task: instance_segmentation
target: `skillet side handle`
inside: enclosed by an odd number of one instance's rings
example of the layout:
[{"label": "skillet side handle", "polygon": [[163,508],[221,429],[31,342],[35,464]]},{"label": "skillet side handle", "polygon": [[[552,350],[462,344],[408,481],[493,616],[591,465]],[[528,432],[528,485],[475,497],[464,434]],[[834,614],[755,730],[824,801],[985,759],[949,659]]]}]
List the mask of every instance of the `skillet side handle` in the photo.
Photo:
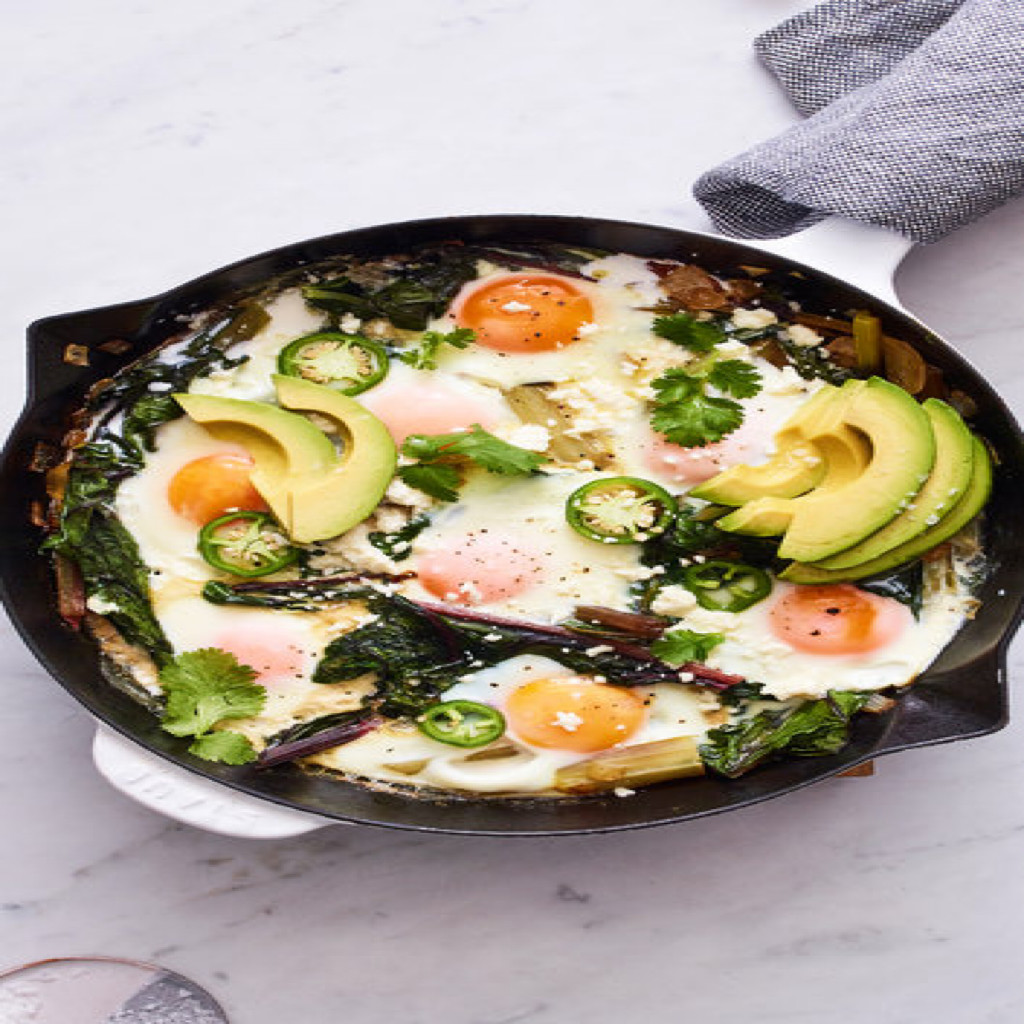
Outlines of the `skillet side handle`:
[{"label": "skillet side handle", "polygon": [[799,233],[779,239],[752,243],[774,254],[803,263],[853,285],[898,308],[903,308],[895,292],[893,280],[897,268],[914,244],[904,237],[877,226],[833,216]]},{"label": "skillet side handle", "polygon": [[[882,754],[987,735],[998,731],[1008,724],[1006,645],[1002,644],[990,649],[969,664],[939,675],[925,683],[913,686],[901,699],[891,728],[876,753]],[[965,677],[970,679],[972,692],[968,697],[963,694]]]},{"label": "skillet side handle", "polygon": [[337,822],[311,814],[292,810],[233,791],[169,763],[137,746],[111,730],[100,726],[94,739],[93,758],[98,771],[114,788],[151,810],[196,828],[226,836],[249,839],[279,839],[299,836]]},{"label": "skillet side handle", "polygon": [[[31,401],[40,401],[68,386],[79,386],[84,375],[98,377],[111,373],[137,357],[136,345],[151,325],[159,304],[157,299],[144,299],[111,306],[43,318],[30,324],[27,330],[28,350],[28,378]],[[85,362],[77,365],[69,361],[69,346],[81,346],[85,351]]]}]

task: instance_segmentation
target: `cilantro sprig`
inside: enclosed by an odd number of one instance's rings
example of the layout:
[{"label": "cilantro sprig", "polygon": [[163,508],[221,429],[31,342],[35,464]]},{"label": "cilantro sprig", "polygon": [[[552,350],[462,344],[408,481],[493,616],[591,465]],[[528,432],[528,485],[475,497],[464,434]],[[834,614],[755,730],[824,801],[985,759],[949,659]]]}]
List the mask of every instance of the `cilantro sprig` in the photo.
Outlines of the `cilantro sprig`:
[{"label": "cilantro sprig", "polygon": [[677,665],[692,661],[704,662],[712,650],[724,641],[725,637],[718,633],[702,633],[686,629],[675,629],[666,632],[652,644],[651,652],[666,663]]},{"label": "cilantro sprig", "polygon": [[670,341],[695,353],[704,354],[711,352],[714,346],[727,340],[727,335],[721,326],[713,321],[702,321],[687,313],[682,312],[658,317],[653,321],[652,330],[655,335]]},{"label": "cilantro sprig", "polygon": [[544,456],[501,440],[474,424],[469,431],[437,435],[412,435],[406,439],[401,448],[402,455],[416,461],[399,469],[399,476],[406,483],[442,501],[457,501],[462,479],[459,463],[468,462],[492,473],[503,475],[527,475],[537,470],[546,460]]},{"label": "cilantro sprig", "polygon": [[[744,361],[736,359],[719,360],[709,357],[702,366],[693,369],[671,368],[653,381],[652,386],[656,393],[651,423],[653,428],[664,435],[671,442],[684,447],[702,446],[719,440],[739,427],[745,418],[743,408],[734,398],[751,398],[761,390],[761,375],[757,369]],[[708,394],[709,385],[732,398]]]},{"label": "cilantro sprig", "polygon": [[195,738],[188,752],[203,759],[238,765],[256,760],[256,752],[248,738],[237,732],[213,729],[221,721],[251,717],[262,712],[266,699],[266,689],[253,682],[257,671],[242,664],[229,652],[216,648],[203,648],[179,654],[162,668],[159,680],[167,697],[161,727],[174,736]]},{"label": "cilantro sprig", "polygon": [[416,369],[427,370],[436,369],[439,351],[446,344],[458,349],[465,349],[476,340],[475,331],[467,328],[457,328],[449,332],[425,331],[416,347],[402,352],[399,356],[400,360]]}]

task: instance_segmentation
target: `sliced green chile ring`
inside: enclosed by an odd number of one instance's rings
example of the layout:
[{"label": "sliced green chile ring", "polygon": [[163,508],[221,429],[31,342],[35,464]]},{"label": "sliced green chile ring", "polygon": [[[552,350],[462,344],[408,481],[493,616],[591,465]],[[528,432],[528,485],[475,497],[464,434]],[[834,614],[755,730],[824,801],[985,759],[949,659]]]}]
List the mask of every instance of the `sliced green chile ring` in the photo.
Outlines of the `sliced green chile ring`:
[{"label": "sliced green chile ring", "polygon": [[299,338],[287,345],[278,355],[278,369],[281,374],[300,378],[335,389],[348,396],[357,395],[375,386],[387,375],[389,367],[388,353],[381,344],[361,336],[339,332],[320,332]]},{"label": "sliced green chile ring", "polygon": [[490,706],[467,700],[452,700],[435,705],[427,709],[417,720],[417,725],[421,732],[430,738],[454,746],[468,748],[482,746],[492,742],[504,734],[506,726],[504,718],[500,711]]},{"label": "sliced green chile ring", "polygon": [[676,503],[670,494],[657,484],[636,477],[618,476],[593,481],[580,487],[569,496],[566,503],[566,517],[569,524],[580,535],[594,541],[619,544],[638,543],[663,532],[669,526],[676,511]]},{"label": "sliced green chile ring", "polygon": [[710,610],[740,612],[762,600],[772,591],[771,577],[762,569],[741,563],[718,560],[714,560],[688,566],[683,573],[683,584],[694,594],[700,607]]},{"label": "sliced green chile ring", "polygon": [[198,542],[199,552],[208,564],[215,568],[242,578],[255,578],[276,572],[294,563],[299,556],[299,550],[289,543],[281,528],[270,514],[257,511],[237,511],[225,514],[207,523],[200,531]]}]

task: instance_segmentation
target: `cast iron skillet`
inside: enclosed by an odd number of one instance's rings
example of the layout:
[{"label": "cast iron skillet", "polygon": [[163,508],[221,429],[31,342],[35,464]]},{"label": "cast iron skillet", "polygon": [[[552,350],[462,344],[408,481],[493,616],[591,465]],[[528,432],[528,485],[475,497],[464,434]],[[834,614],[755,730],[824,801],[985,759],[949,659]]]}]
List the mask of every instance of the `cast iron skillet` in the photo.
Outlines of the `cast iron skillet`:
[{"label": "cast iron skillet", "polygon": [[[191,771],[248,794],[337,820],[428,831],[485,834],[548,835],[608,831],[680,821],[751,804],[803,787],[885,753],[992,733],[1007,724],[1005,650],[1019,621],[1024,590],[1024,547],[1018,539],[1024,478],[1024,440],[1014,418],[989,384],[960,356],[912,317],[830,276],[731,240],[629,222],[554,216],[467,216],[370,227],[289,245],[218,270],[156,298],[44,319],[28,328],[29,394],[26,410],[13,431],[0,465],[0,584],[7,609],[25,641],[48,671],[97,718],[142,746]],[[190,758],[182,742],[161,731],[154,716],[102,680],[93,641],[64,627],[57,614],[50,565],[38,554],[41,532],[29,524],[30,503],[43,495],[43,477],[30,467],[39,442],[59,444],[68,413],[80,403],[86,388],[180,330],[180,315],[204,309],[283,272],[342,253],[375,258],[419,245],[457,239],[478,242],[551,241],[696,262],[711,269],[747,263],[801,272],[814,311],[868,307],[882,316],[887,332],[911,341],[928,361],[943,368],[951,385],[969,393],[979,405],[974,427],[991,442],[999,462],[995,492],[989,505],[987,549],[996,567],[980,595],[982,607],[935,663],[886,715],[859,715],[850,745],[837,756],[781,762],[733,782],[711,777],[659,785],[628,798],[595,797],[574,801],[426,799],[372,790],[288,767],[266,771],[222,766]],[[92,349],[88,368],[66,364],[62,355],[70,342]],[[118,356],[95,350],[110,339],[127,339],[132,351]]]}]

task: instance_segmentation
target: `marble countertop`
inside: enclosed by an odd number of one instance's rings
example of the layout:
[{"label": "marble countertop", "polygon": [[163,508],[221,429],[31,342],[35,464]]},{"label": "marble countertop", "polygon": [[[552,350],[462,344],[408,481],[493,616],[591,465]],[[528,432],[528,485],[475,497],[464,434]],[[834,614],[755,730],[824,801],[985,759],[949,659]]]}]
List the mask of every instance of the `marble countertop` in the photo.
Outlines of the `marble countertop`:
[{"label": "marble countertop", "polygon": [[[1024,889],[1024,727],[1018,722],[992,738],[885,758],[873,778],[837,780],[749,810],[677,827],[602,837],[499,841],[334,827],[304,838],[258,843],[216,836],[169,822],[110,789],[90,768],[91,720],[40,670],[5,621],[0,629],[5,691],[0,725],[0,967],[40,956],[94,952],[157,960],[210,986],[238,1024],[330,1021],[477,1024],[694,1020],[767,1024],[1014,1024],[1024,1018],[1024,984],[1019,967]],[[750,56],[752,35],[805,5],[793,0],[635,0],[627,5],[591,0],[298,0],[288,3],[127,0],[38,0],[7,12],[0,146],[5,155],[2,319],[7,371],[0,380],[0,426],[9,427],[20,406],[22,330],[35,317],[145,296],[245,255],[298,239],[380,221],[463,212],[580,213],[707,228],[688,186],[703,168],[793,121],[793,113]],[[1024,378],[1018,340],[1024,328],[1024,204],[1017,203],[906,260],[896,281],[902,300],[987,372],[1018,411],[1024,407]]]}]

